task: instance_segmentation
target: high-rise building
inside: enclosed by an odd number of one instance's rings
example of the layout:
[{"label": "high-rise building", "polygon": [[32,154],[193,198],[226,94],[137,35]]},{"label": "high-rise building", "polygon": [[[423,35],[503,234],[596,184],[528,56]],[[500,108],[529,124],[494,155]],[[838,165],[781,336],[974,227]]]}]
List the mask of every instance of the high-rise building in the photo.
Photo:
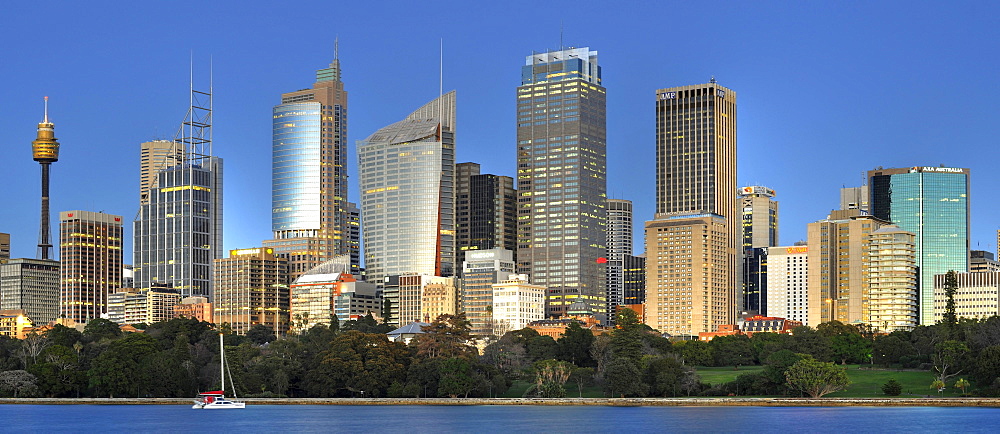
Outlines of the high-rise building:
[{"label": "high-rise building", "polygon": [[75,210],[60,213],[60,257],[61,261],[60,284],[61,289],[60,304],[60,317],[82,323],[102,317],[107,311],[107,302],[108,294],[119,291],[122,287],[123,268],[122,257],[123,237],[122,216],[86,211]]},{"label": "high-rise building", "polygon": [[496,248],[466,252],[462,272],[462,287],[461,308],[470,324],[470,332],[476,336],[487,336],[494,332],[492,311],[493,301],[493,290],[492,285],[508,278],[515,270],[515,264],[512,251],[505,249]]},{"label": "high-rise building", "polygon": [[348,238],[350,245],[349,251],[350,263],[350,274],[357,276],[361,275],[360,261],[361,231],[361,211],[354,202],[347,202],[348,218],[348,224],[347,228],[348,234]]},{"label": "high-rise building", "polygon": [[34,323],[38,325],[46,324],[58,318],[60,309],[60,262],[52,260],[24,259],[12,259],[4,264],[0,264],[0,310],[23,310]]},{"label": "high-rise building", "polygon": [[276,335],[281,336],[287,333],[289,325],[290,292],[288,282],[288,261],[284,258],[277,257],[271,248],[251,248],[230,251],[229,258],[215,259],[215,293],[213,303],[216,324],[228,323],[236,334],[245,334],[254,325],[263,325],[274,331]]},{"label": "high-rise building", "polygon": [[348,202],[348,165],[347,119],[348,95],[342,82],[339,58],[336,54],[329,68],[318,70],[312,88],[282,94],[281,103],[274,107],[272,121],[272,228],[274,239],[264,242],[264,247],[272,247],[278,256],[289,260],[291,280],[337,255],[352,255],[350,213]]},{"label": "high-rise building", "polygon": [[1000,271],[1000,262],[996,261],[993,253],[988,251],[976,250],[972,250],[970,253],[970,272],[993,272]]},{"label": "high-rise building", "polygon": [[152,140],[154,141],[144,142],[140,145],[140,203],[144,204],[148,202],[148,196],[150,191],[156,183],[159,171],[174,166],[184,163],[184,148],[182,144],[171,140]]},{"label": "high-rise building", "polygon": [[190,91],[190,106],[174,141],[184,152],[182,160],[179,164],[156,168],[156,160],[143,161],[140,169],[155,172],[133,226],[133,264],[135,287],[148,289],[154,285],[178,290],[182,297],[195,296],[212,297],[212,269],[214,260],[222,257],[223,219],[223,160],[213,155],[212,129],[213,109],[213,93],[192,89]]},{"label": "high-rise building", "polygon": [[582,301],[601,314],[606,312],[605,268],[598,260],[606,255],[605,205],[606,197],[606,91],[602,84],[601,68],[598,64],[598,53],[587,48],[571,48],[528,55],[521,71],[521,85],[517,90],[517,157],[518,221],[517,254],[518,273],[527,274],[533,283],[547,288],[545,313],[549,317],[561,317],[573,302]]},{"label": "high-rise building", "polygon": [[742,312],[754,313],[764,316],[777,316],[770,314],[767,304],[768,296],[768,256],[769,250],[766,246],[756,248],[746,248],[743,255],[742,288]]},{"label": "high-rise building", "polygon": [[546,290],[545,286],[529,284],[527,275],[510,275],[503,280],[492,285],[492,322],[493,329],[492,333],[496,336],[502,336],[507,332],[526,328],[530,322],[542,320],[545,314],[545,294]]},{"label": "high-rise building", "polygon": [[450,277],[455,271],[455,92],[451,91],[432,101],[412,113],[403,120],[380,129],[358,144],[359,170],[361,193],[362,225],[367,281],[381,284],[388,275],[421,274]]},{"label": "high-rise building", "polygon": [[460,250],[467,251],[472,250],[505,249],[516,253],[517,210],[516,191],[511,177],[488,174],[471,175],[469,182],[470,194],[468,202],[468,237],[463,244],[459,244]]},{"label": "high-rise building", "polygon": [[633,207],[631,201],[620,199],[607,199],[606,206],[606,229],[607,233],[606,244],[606,287],[608,310],[607,317],[613,321],[615,309],[620,305],[625,304],[625,257],[633,254]]},{"label": "high-rise building", "polygon": [[773,199],[775,195],[774,190],[760,186],[749,186],[740,188],[739,193],[742,216],[742,246],[744,250],[750,248],[778,246],[779,242],[778,229],[778,202]]},{"label": "high-rise building", "polygon": [[[741,288],[741,258],[742,220],[739,210],[736,179],[737,167],[737,109],[735,92],[719,85],[712,79],[709,83],[660,89],[656,91],[656,211],[658,215],[662,213],[708,213],[722,216],[728,229],[727,245],[723,252],[727,259],[716,266],[724,267],[725,281],[717,283],[731,293],[725,300],[717,300],[721,307],[728,310],[724,324],[734,324],[741,299],[738,295]],[[647,309],[648,317],[658,317],[655,311]],[[659,259],[647,255],[647,260],[659,263]],[[655,280],[648,280],[649,285],[657,284]]]},{"label": "high-rise building", "polygon": [[10,234],[4,233],[0,233],[0,264],[6,263],[10,258]]},{"label": "high-rise building", "polygon": [[464,261],[464,252],[470,249],[471,241],[471,227],[472,219],[470,214],[471,192],[471,177],[480,174],[480,164],[471,162],[465,162],[456,164],[455,189],[455,239],[458,263]]},{"label": "high-rise building", "polygon": [[624,292],[623,304],[632,306],[644,304],[646,299],[646,259],[644,255],[637,256],[629,255],[625,255],[623,260]]},{"label": "high-rise building", "polygon": [[49,193],[50,165],[58,160],[60,146],[54,135],[54,124],[49,120],[47,106],[48,99],[46,95],[44,117],[42,122],[38,124],[36,138],[32,143],[32,150],[33,160],[39,162],[41,169],[41,213],[38,252],[38,259],[45,260],[52,258],[52,247],[50,235],[51,225],[50,226]]},{"label": "high-rise building", "polygon": [[912,167],[887,169],[879,168],[868,172],[871,210],[872,215],[896,224],[902,229],[916,234],[917,266],[920,274],[919,281],[920,325],[933,325],[934,276],[952,271],[965,272],[969,270],[969,177],[970,171],[966,168],[932,167]]},{"label": "high-rise building", "polygon": [[912,330],[918,323],[917,276],[915,238],[913,233],[905,231],[894,225],[886,225],[871,233],[867,248],[867,258],[863,265],[864,269],[866,290],[863,298],[867,301],[863,321],[873,326],[876,330],[885,333],[901,330]]},{"label": "high-rise building", "polygon": [[[806,326],[816,327],[819,323],[810,323],[810,292],[808,282],[809,263],[808,258],[808,246],[779,246],[767,248],[767,265],[770,276],[767,283],[768,287],[764,303],[768,309],[760,315],[782,318],[799,322]],[[818,294],[814,294],[814,299],[819,299]]]},{"label": "high-rise building", "polygon": [[731,263],[733,244],[727,220],[718,214],[673,213],[669,214],[658,214],[656,219],[646,222],[645,232],[647,262],[646,323],[662,333],[667,333],[674,337],[697,337],[699,332],[714,332],[721,325],[734,323]]},{"label": "high-rise building", "polygon": [[869,193],[869,189],[867,185],[863,185],[859,187],[845,187],[840,189],[840,210],[859,210],[863,213],[866,214],[870,213]]}]

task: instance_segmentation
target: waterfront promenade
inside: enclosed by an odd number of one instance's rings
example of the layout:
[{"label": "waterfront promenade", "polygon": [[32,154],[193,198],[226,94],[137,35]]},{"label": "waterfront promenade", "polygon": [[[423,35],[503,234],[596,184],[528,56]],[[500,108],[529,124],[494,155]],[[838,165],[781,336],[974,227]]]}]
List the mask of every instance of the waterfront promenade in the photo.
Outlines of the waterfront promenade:
[{"label": "waterfront promenade", "polygon": [[[251,405],[417,405],[452,406],[504,405],[562,406],[736,406],[803,407],[845,407],[849,406],[890,407],[1000,407],[1000,398],[789,398],[704,397],[686,398],[565,398],[555,399],[533,398],[252,398],[240,399]],[[0,398],[0,404],[68,405],[73,404],[98,405],[190,405],[193,400],[178,398]]]}]

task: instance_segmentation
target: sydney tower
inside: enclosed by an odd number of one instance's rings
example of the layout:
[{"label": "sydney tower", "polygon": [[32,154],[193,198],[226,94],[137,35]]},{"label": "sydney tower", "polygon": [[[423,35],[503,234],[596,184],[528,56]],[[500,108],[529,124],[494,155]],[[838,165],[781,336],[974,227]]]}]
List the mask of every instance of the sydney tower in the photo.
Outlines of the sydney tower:
[{"label": "sydney tower", "polygon": [[50,259],[52,248],[50,237],[49,187],[49,172],[51,163],[58,161],[59,147],[58,141],[54,136],[54,124],[49,121],[47,106],[48,97],[45,97],[45,115],[43,121],[38,124],[37,137],[32,143],[33,160],[40,163],[42,171],[41,186],[41,210],[40,231],[38,249],[39,259],[45,260]]}]

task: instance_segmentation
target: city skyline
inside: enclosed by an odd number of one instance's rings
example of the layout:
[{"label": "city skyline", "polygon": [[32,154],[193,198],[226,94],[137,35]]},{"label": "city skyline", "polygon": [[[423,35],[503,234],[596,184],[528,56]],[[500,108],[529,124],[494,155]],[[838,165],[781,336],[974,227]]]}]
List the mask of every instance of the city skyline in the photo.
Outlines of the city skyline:
[{"label": "city skyline", "polygon": [[[652,218],[655,139],[647,96],[655,89],[706,82],[713,74],[723,86],[740,91],[740,185],[763,185],[776,190],[782,202],[782,244],[805,239],[806,224],[824,218],[837,204],[839,187],[860,185],[865,171],[880,167],[937,166],[968,167],[977,175],[971,185],[971,248],[994,251],[996,223],[986,218],[996,209],[985,192],[998,179],[981,162],[995,155],[985,130],[954,127],[988,122],[995,89],[987,85],[973,102],[945,89],[945,84],[997,70],[996,61],[980,56],[995,29],[973,39],[969,34],[986,13],[973,7],[895,11],[890,4],[873,6],[857,16],[828,7],[734,7],[705,19],[684,7],[637,5],[626,13],[600,17],[603,31],[588,30],[599,18],[566,12],[565,44],[600,50],[608,92],[608,197],[634,201],[637,224]],[[275,95],[300,87],[333,57],[333,39],[340,34],[340,58],[351,66],[344,74],[352,92],[349,164],[356,161],[355,142],[438,93],[437,49],[443,37],[445,86],[459,90],[463,133],[456,161],[482,163],[484,173],[516,177],[512,149],[516,144],[512,110],[518,82],[517,66],[525,52],[550,50],[559,40],[555,27],[506,36],[474,33],[478,26],[500,23],[509,12],[454,31],[429,30],[412,34],[394,30],[372,40],[364,8],[351,7],[359,22],[309,34],[314,41],[276,54],[263,35],[221,24],[196,40],[181,36],[141,37],[149,33],[138,24],[124,23],[115,35],[98,34],[76,38],[75,6],[47,11],[57,31],[37,35],[36,43],[53,49],[45,53],[14,48],[6,55],[3,77],[18,83],[2,95],[0,139],[4,146],[0,178],[13,205],[0,210],[0,232],[11,233],[11,258],[33,258],[37,240],[37,165],[26,157],[45,94],[51,97],[50,115],[62,144],[59,167],[52,175],[52,213],[74,209],[104,211],[131,219],[137,211],[139,143],[172,137],[186,110],[189,60],[193,56],[196,84],[206,75],[211,54],[216,86],[216,155],[228,160],[225,250],[257,246],[270,236],[269,182],[270,114]],[[657,33],[642,26],[666,14],[691,18],[678,25],[677,36],[708,21],[753,30],[739,46],[726,46],[725,35],[703,41],[716,55],[697,54],[694,47],[642,42]],[[183,13],[152,7],[147,12],[184,31]],[[34,68],[41,56],[57,59],[70,74]],[[398,16],[383,17],[396,24],[427,13],[404,6]],[[0,27],[0,37],[26,31],[26,24],[10,21]],[[496,52],[480,57],[487,65],[467,61],[489,41]],[[351,164],[350,201],[358,202],[357,169]],[[13,5],[9,17],[30,15],[32,5]],[[811,112],[798,106],[805,97],[823,102]],[[205,13],[222,21],[225,5],[210,7]],[[475,12],[461,7],[447,13],[458,20]],[[128,22],[125,12],[112,11],[103,19]],[[755,17],[779,24],[772,29],[751,22]],[[408,63],[406,75],[390,69],[396,63]],[[124,258],[132,258],[133,245],[127,242]],[[962,43],[962,51],[942,51]],[[387,46],[389,55],[371,54]],[[794,37],[810,35],[808,45]],[[643,250],[638,235],[634,252]],[[263,9],[249,15],[263,19]],[[125,240],[133,239],[127,226]]]}]

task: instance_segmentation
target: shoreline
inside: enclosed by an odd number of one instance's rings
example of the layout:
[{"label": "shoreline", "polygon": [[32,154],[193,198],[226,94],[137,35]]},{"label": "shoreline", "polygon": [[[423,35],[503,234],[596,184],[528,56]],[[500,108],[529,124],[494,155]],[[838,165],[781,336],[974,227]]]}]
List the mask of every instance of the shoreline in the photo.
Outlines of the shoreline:
[{"label": "shoreline", "polygon": [[[1000,398],[781,398],[700,397],[696,398],[562,398],[554,399],[532,398],[251,398],[241,399],[249,405],[366,405],[389,406],[412,405],[444,406],[517,405],[546,406],[641,406],[690,407],[713,406],[814,407],[1000,407]],[[194,399],[174,398],[0,398],[0,404],[45,405],[191,405]]]}]

